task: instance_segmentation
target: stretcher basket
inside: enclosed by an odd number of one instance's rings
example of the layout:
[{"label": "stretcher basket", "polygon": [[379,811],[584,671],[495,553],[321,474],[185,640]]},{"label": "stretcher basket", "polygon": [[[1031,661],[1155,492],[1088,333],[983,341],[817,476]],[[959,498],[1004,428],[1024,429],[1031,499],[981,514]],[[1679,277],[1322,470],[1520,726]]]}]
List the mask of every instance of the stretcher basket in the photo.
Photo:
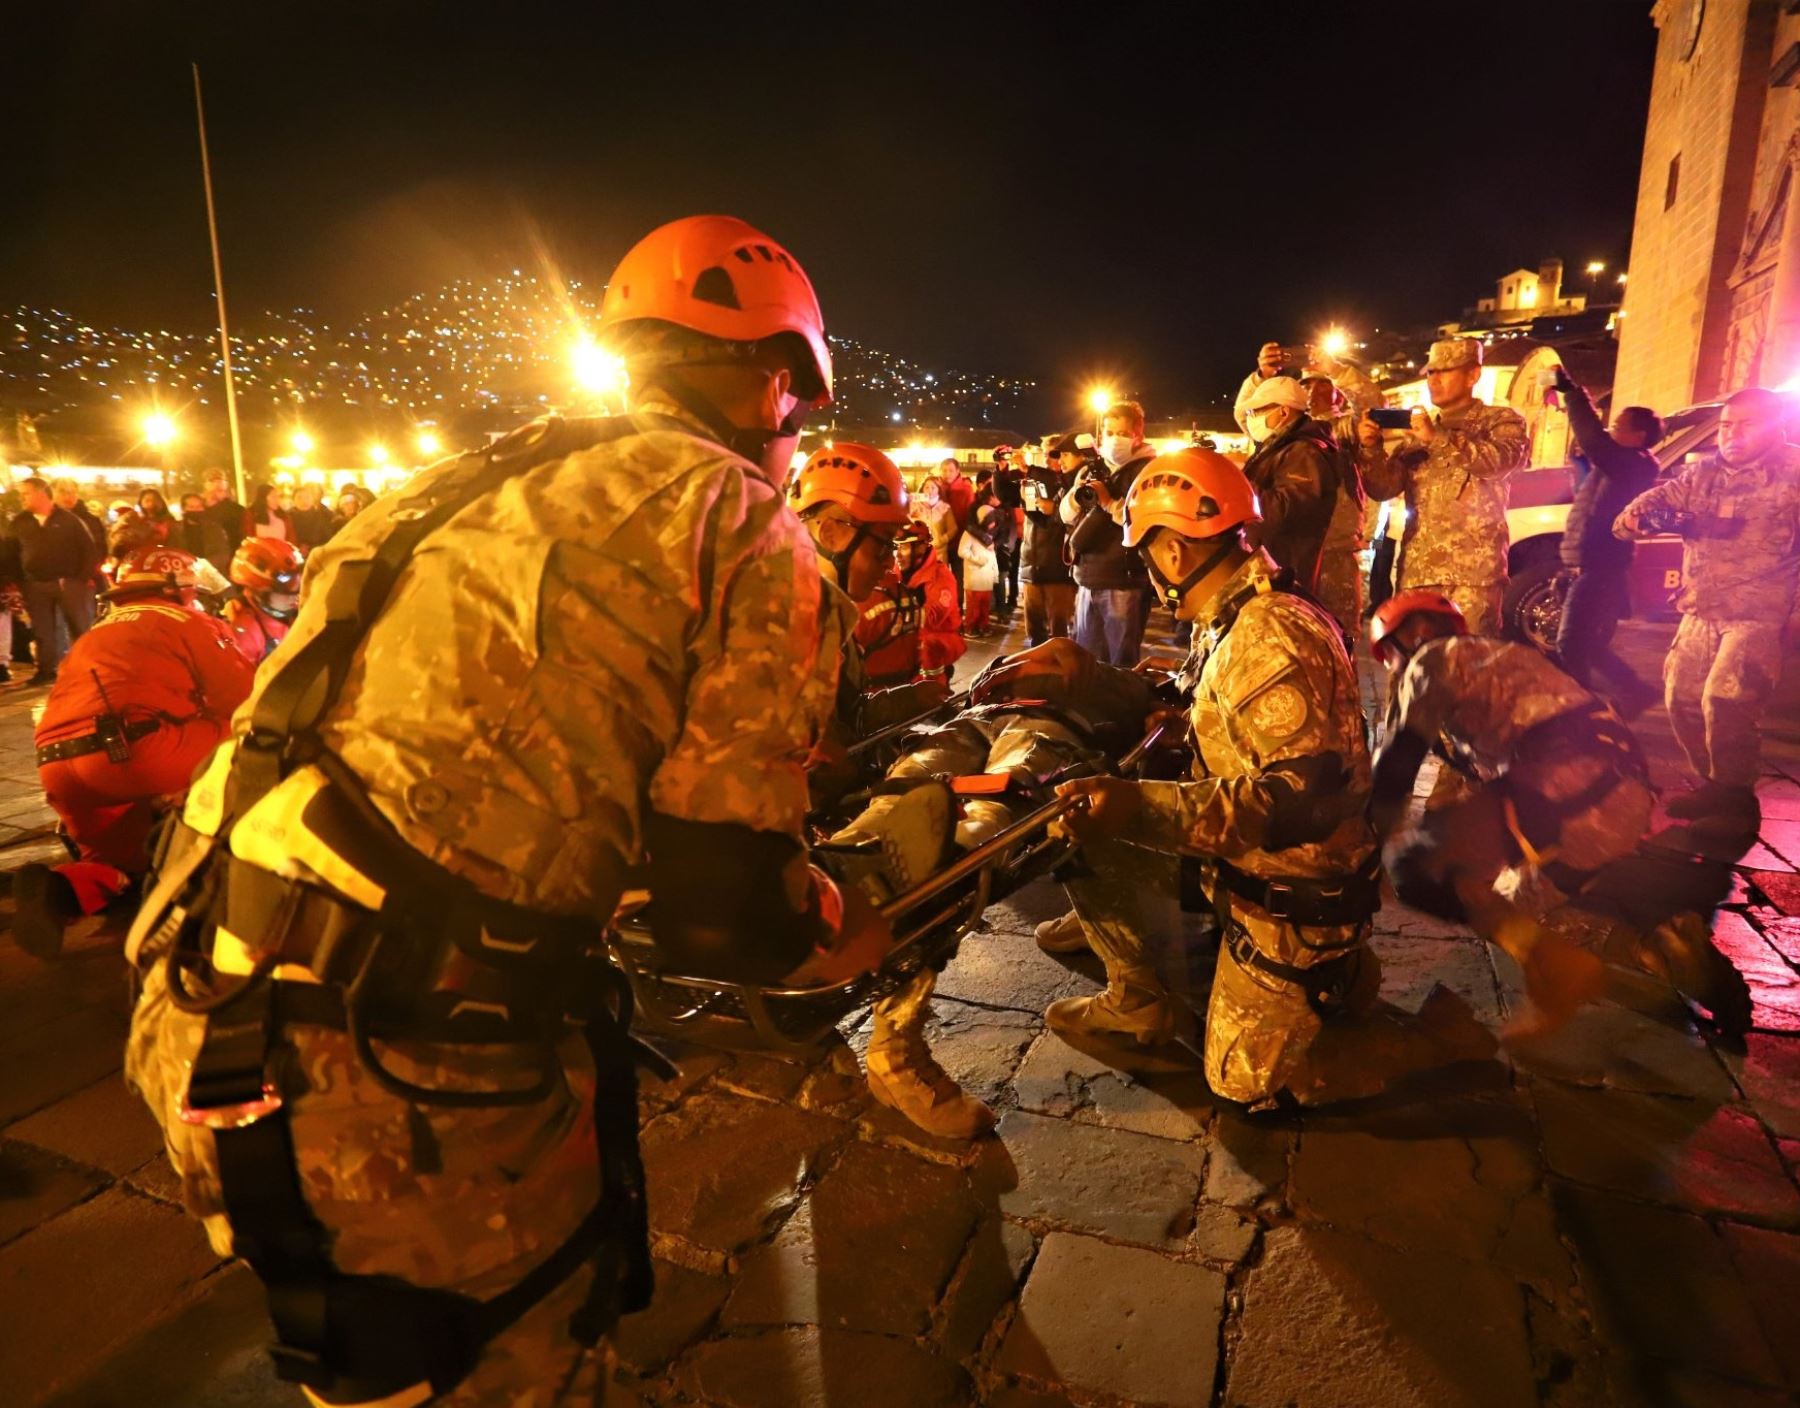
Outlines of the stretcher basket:
[{"label": "stretcher basket", "polygon": [[[660,963],[645,916],[650,895],[640,891],[628,896],[608,936],[609,954],[632,987],[638,1024],[650,1032],[684,1036],[714,1044],[809,1054],[849,1015],[899,990],[923,970],[943,967],[966,935],[978,926],[987,907],[1056,869],[1076,847],[1067,837],[1049,834],[1051,824],[1079,803],[1074,799],[1053,799],[1040,805],[986,841],[953,859],[934,875],[880,907],[894,929],[896,942],[879,968],[835,984],[798,988],[770,987],[681,974]],[[1131,771],[1163,733],[1160,723],[1116,765],[1120,774]]]}]

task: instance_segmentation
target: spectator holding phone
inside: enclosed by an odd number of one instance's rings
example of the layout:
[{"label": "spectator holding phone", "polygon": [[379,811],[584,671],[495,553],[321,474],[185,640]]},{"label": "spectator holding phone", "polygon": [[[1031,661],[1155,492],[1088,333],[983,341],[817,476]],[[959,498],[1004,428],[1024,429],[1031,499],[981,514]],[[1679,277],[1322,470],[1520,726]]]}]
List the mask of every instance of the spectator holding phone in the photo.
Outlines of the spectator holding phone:
[{"label": "spectator holding phone", "polygon": [[1126,497],[1141,472],[1156,452],[1144,441],[1144,411],[1136,401],[1115,404],[1102,418],[1101,463],[1080,469],[1058,512],[1069,527],[1068,543],[1077,590],[1075,640],[1102,662],[1129,668],[1137,664],[1148,611],[1148,575],[1139,553],[1123,544],[1122,519]]},{"label": "spectator holding phone", "polygon": [[1637,405],[1618,411],[1610,435],[1602,425],[1589,394],[1560,365],[1553,371],[1553,387],[1561,394],[1575,439],[1589,468],[1576,487],[1561,542],[1562,564],[1577,575],[1564,599],[1557,645],[1564,669],[1582,684],[1593,688],[1596,671],[1605,682],[1606,691],[1627,718],[1639,713],[1657,698],[1657,691],[1640,679],[1609,645],[1618,621],[1629,613],[1629,574],[1634,546],[1613,536],[1612,524],[1632,501],[1655,484],[1659,467],[1651,449],[1663,436],[1663,423],[1653,410]]}]

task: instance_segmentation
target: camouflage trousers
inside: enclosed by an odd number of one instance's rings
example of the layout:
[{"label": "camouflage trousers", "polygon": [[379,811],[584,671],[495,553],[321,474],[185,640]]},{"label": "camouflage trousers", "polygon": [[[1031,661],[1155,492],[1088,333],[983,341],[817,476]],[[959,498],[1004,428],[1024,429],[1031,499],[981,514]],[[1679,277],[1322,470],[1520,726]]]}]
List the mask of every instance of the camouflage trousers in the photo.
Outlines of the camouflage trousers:
[{"label": "camouflage trousers", "polygon": [[[592,1067],[585,1045],[578,1037],[558,1049],[564,1075],[553,1094],[534,1106],[476,1109],[421,1108],[384,1091],[369,1077],[343,1032],[293,1026],[280,1076],[288,1101],[301,1185],[314,1213],[333,1235],[332,1255],[339,1270],[355,1274],[389,1274],[421,1286],[450,1288],[484,1300],[511,1287],[555,1250],[593,1206],[600,1190],[591,1109]],[[448,1396],[430,1401],[452,1408],[585,1408],[603,1403],[610,1356],[605,1345],[590,1350],[569,1336],[568,1321],[584,1297],[590,1275],[584,1269],[489,1343],[476,1369]],[[203,1032],[203,1019],[178,1011],[168,1000],[161,964],[154,964],[135,1009],[126,1054],[126,1074],[160,1124],[189,1211],[202,1218],[214,1251],[231,1256],[234,1236],[224,1213],[212,1133],[181,1121],[179,1109]],[[486,1049],[401,1042],[383,1048],[384,1061],[405,1080],[470,1090],[520,1082],[525,1063]]]},{"label": "camouflage trousers", "polygon": [[1114,840],[1084,845],[1084,873],[1066,883],[1085,932],[1107,971],[1108,983],[1147,996],[1169,997],[1197,1012],[1204,1006],[1203,1071],[1211,1089],[1223,1098],[1254,1106],[1285,1091],[1301,1104],[1313,1105],[1374,1095],[1405,1075],[1439,1064],[1443,1054],[1411,1015],[1379,1000],[1380,963],[1366,943],[1367,925],[1307,929],[1277,920],[1233,898],[1225,921],[1246,931],[1260,954],[1300,969],[1349,950],[1356,968],[1343,1002],[1329,1017],[1322,1017],[1299,986],[1238,962],[1227,947],[1219,948],[1207,992],[1212,945],[1189,938],[1180,907],[1179,857]]},{"label": "camouflage trousers", "polygon": [[1664,664],[1666,702],[1673,732],[1698,777],[1732,786],[1754,786],[1759,770],[1761,714],[1781,674],[1783,623],[1752,621],[1712,621],[1684,614]]},{"label": "camouflage trousers", "polygon": [[1498,583],[1483,585],[1405,582],[1401,590],[1409,591],[1420,590],[1440,593],[1448,597],[1463,613],[1471,634],[1481,636],[1500,636],[1503,630],[1503,608],[1506,584],[1503,580]]}]

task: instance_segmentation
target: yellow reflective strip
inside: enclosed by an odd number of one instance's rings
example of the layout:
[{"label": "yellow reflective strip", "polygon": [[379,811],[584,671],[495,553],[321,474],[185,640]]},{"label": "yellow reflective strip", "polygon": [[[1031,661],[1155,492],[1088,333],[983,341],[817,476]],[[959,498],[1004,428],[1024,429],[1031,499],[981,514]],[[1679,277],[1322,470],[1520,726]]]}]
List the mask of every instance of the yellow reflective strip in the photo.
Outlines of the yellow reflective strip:
[{"label": "yellow reflective strip", "polygon": [[322,771],[313,765],[291,774],[256,803],[233,827],[230,842],[233,855],[239,860],[288,878],[316,878],[353,902],[371,910],[380,908],[387,891],[360,870],[352,859],[339,854],[306,826],[302,815],[309,802],[329,785]]},{"label": "yellow reflective strip", "polygon": [[225,786],[237,746],[235,739],[219,744],[208,760],[201,775],[190,787],[182,818],[194,830],[209,837],[216,837],[223,823]]},{"label": "yellow reflective strip", "polygon": [[414,1408],[429,1401],[432,1396],[430,1383],[422,1383],[398,1391],[378,1399],[368,1400],[358,1400],[353,1403],[342,1401],[328,1403],[303,1385],[301,1390],[308,1402],[316,1408]]}]

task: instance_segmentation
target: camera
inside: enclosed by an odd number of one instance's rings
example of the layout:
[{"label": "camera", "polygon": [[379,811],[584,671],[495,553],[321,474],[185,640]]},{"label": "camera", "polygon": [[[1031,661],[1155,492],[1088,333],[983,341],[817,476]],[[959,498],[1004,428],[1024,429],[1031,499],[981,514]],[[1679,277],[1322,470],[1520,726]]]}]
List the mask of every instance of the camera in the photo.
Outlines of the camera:
[{"label": "camera", "polygon": [[1085,509],[1094,506],[1098,501],[1098,492],[1092,483],[1084,479],[1073,491],[1073,496],[1077,504]]},{"label": "camera", "polygon": [[1403,430],[1410,429],[1412,421],[1412,410],[1405,408],[1380,407],[1371,409],[1367,414],[1374,423],[1384,430]]}]

